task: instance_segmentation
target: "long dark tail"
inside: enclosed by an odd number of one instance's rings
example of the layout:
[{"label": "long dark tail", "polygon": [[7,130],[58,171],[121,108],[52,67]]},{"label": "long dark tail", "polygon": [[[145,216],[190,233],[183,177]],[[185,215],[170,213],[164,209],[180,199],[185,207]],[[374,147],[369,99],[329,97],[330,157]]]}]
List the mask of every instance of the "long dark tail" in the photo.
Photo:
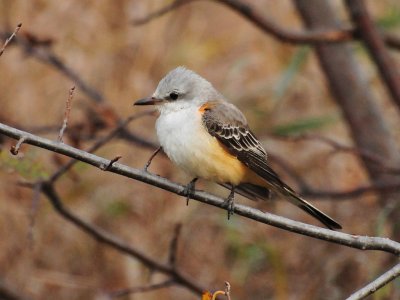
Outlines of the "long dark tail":
[{"label": "long dark tail", "polygon": [[[342,229],[342,226],[330,217],[296,194],[291,188],[284,184],[282,187],[273,186],[275,191],[283,196],[292,203],[298,207],[318,220],[328,228],[333,230]],[[236,192],[252,200],[270,200],[270,190],[267,188],[261,186],[248,183],[243,183],[235,187],[235,192]],[[225,187],[229,189],[231,188],[231,184],[221,184]]]},{"label": "long dark tail", "polygon": [[298,207],[309,214],[317,219],[327,227],[333,230],[342,229],[342,226],[330,217],[299,196],[292,190],[285,187],[284,186],[284,191],[282,194],[287,197],[289,201],[290,201]]}]

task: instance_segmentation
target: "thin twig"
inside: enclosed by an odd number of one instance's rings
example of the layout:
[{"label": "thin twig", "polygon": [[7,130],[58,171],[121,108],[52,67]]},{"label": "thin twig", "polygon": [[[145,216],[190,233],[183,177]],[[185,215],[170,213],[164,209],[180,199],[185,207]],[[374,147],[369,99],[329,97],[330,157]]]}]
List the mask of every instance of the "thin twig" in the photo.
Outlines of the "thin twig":
[{"label": "thin twig", "polygon": [[111,160],[110,161],[107,165],[104,165],[100,166],[100,169],[104,171],[108,171],[112,166],[112,165],[120,159],[123,157],[120,155],[118,155]]},{"label": "thin twig", "polygon": [[70,89],[69,94],[69,96],[66,101],[66,108],[65,108],[63,124],[59,132],[58,140],[59,142],[63,142],[63,135],[68,125],[69,118],[71,109],[71,104],[73,97],[75,89],[75,86],[74,86]]},{"label": "thin twig", "polygon": [[376,27],[368,11],[364,0],[346,0],[346,3],[351,15],[353,21],[357,27],[357,31],[364,42],[371,56],[379,70],[383,81],[390,93],[394,102],[395,102],[400,110],[400,74],[394,60],[393,60],[385,46],[384,40],[379,31]]},{"label": "thin twig", "polygon": [[363,299],[368,296],[372,294],[377,290],[384,286],[396,278],[400,276],[400,264],[397,264],[389,270],[368,284],[345,299],[348,300],[358,300]]},{"label": "thin twig", "polygon": [[110,298],[117,298],[126,296],[134,294],[148,292],[157,290],[169,287],[177,283],[173,279],[169,279],[162,282],[145,286],[137,287],[133,287],[120,290],[113,292],[112,291],[109,295]]},{"label": "thin twig", "polygon": [[[268,213],[240,204],[236,204],[234,210],[236,214],[253,220],[289,231],[353,248],[365,250],[375,250],[387,252],[399,256],[400,254],[400,243],[394,241],[386,238],[375,237],[359,236],[338,232],[315,226],[295,221]],[[68,145],[59,143],[27,133],[0,123],[0,132],[12,138],[17,139],[24,135],[28,136],[28,143],[32,145],[36,146],[74,158],[98,168],[103,164],[110,162],[104,158],[95,155],[72,147]],[[185,186],[174,183],[162,177],[148,173],[142,170],[135,169],[115,162],[108,171],[130,178],[144,182],[185,197]],[[227,210],[223,199],[214,195],[200,191],[193,191],[192,199]]]},{"label": "thin twig", "polygon": [[5,49],[12,39],[15,37],[22,26],[22,23],[19,23],[12,34],[8,37],[4,43],[2,48],[0,50],[0,55],[1,57],[5,50]]},{"label": "thin twig", "polygon": [[[86,151],[90,153],[94,152],[107,143],[113,138],[120,134],[130,122],[137,119],[148,115],[152,113],[152,111],[145,111],[131,116],[122,122],[108,134],[96,142],[89,148]],[[51,176],[50,175],[49,181],[54,182],[72,167],[79,160],[72,159],[67,163],[61,167]]]},{"label": "thin twig", "polygon": [[15,146],[11,146],[10,151],[11,154],[16,155],[19,153],[19,150],[22,144],[26,141],[27,137],[27,136],[22,135],[19,139],[16,145]]},{"label": "thin twig", "polygon": [[152,154],[146,164],[144,168],[144,171],[147,171],[149,167],[150,166],[152,161],[156,155],[160,152],[161,149],[162,151],[162,147],[160,145]]},{"label": "thin twig", "polygon": [[229,282],[227,280],[225,283],[226,288],[225,289],[225,295],[227,296],[227,300],[231,300],[230,294],[231,286]]}]

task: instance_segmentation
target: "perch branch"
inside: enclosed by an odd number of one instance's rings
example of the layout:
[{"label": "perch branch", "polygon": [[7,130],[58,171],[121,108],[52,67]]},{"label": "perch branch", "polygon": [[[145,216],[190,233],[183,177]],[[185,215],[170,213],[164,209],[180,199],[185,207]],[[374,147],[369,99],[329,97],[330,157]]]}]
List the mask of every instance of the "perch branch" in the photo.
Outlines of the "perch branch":
[{"label": "perch branch", "polygon": [[[394,241],[386,238],[351,235],[346,233],[338,232],[315,226],[295,221],[258,210],[244,205],[236,204],[234,210],[236,214],[253,220],[292,232],[300,234],[357,249],[366,250],[375,250],[387,252],[399,256],[400,254],[400,243]],[[106,159],[61,143],[56,142],[13,128],[4,124],[0,123],[0,132],[12,138],[17,139],[24,135],[27,137],[26,143],[74,158],[81,161],[99,168],[103,165],[108,165],[110,161]],[[146,183],[185,197],[185,186],[170,181],[165,178],[137,169],[132,168],[115,162],[108,171],[114,173]],[[195,191],[191,197],[195,200],[224,209],[226,209],[224,203],[224,199],[208,193],[200,191]]]}]

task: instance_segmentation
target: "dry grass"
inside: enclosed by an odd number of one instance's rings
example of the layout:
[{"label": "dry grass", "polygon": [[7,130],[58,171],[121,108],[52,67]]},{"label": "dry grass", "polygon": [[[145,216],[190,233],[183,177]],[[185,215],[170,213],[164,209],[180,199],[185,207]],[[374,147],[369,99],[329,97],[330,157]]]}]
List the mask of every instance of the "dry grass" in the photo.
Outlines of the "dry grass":
[{"label": "dry grass", "polygon": [[[284,142],[271,139],[268,135],[278,126],[302,119],[340,115],[340,111],[330,96],[313,53],[308,52],[281,95],[277,97],[277,89],[287,74],[298,48],[275,41],[224,7],[205,1],[189,5],[141,27],[131,27],[130,21],[159,7],[169,1],[124,0],[118,1],[31,1],[3,0],[0,4],[1,30],[10,29],[22,21],[21,35],[29,33],[39,38],[52,40],[54,52],[92,86],[104,94],[110,106],[123,118],[141,109],[131,107],[134,100],[151,94],[159,79],[169,70],[178,65],[185,65],[203,75],[245,112],[252,126],[268,150],[284,158],[312,185],[320,189],[333,190],[349,189],[367,183],[367,177],[358,161],[350,154],[329,155],[330,148],[314,142]],[[387,256],[374,253],[365,253],[299,236],[237,217],[227,222],[225,212],[192,201],[187,208],[182,198],[132,180],[111,175],[79,163],[69,175],[64,176],[56,186],[69,208],[84,219],[122,238],[130,244],[165,262],[175,224],[183,223],[178,252],[178,267],[210,290],[222,289],[224,280],[231,282],[233,299],[341,299],[381,272],[387,265]],[[12,157],[7,152],[12,141],[7,140],[2,146],[0,162],[0,281],[34,299],[101,299],[103,293],[131,286],[140,286],[161,280],[163,276],[153,274],[138,262],[99,244],[57,215],[43,197],[40,201],[34,228],[34,243],[27,239],[32,192],[15,186],[15,182],[22,179],[33,180],[56,171],[58,158],[52,153],[24,145],[18,158]],[[55,70],[26,55],[17,47],[10,45],[0,60],[1,121],[27,128],[55,124],[61,127],[68,90],[75,84]],[[389,227],[378,226],[381,209],[373,196],[365,196],[347,201],[318,201],[317,205],[340,221],[346,232],[369,235],[390,235]],[[152,151],[114,140],[97,153],[106,157],[122,156],[121,162],[140,169]],[[284,26],[296,26],[300,24],[290,1],[265,1],[257,1],[258,8]],[[358,50],[366,74],[371,81],[371,92],[380,94],[382,108],[393,128],[399,128],[399,121],[363,51]],[[86,107],[97,108],[78,88],[73,100],[68,132],[74,124],[88,124]],[[284,201],[274,204],[254,203],[239,199],[250,205],[295,219],[313,223],[312,219]],[[340,116],[330,124],[309,129],[316,133],[351,145],[346,125]],[[185,289],[173,287],[123,299],[199,299]],[[163,157],[157,157],[150,170],[182,183],[190,180]],[[134,132],[155,142],[154,117],[146,117],[132,123],[129,128]],[[398,0],[372,3],[375,18],[383,18],[393,9],[400,10]],[[376,299],[384,299],[400,293],[393,285],[384,289]],[[203,182],[198,186],[225,195],[225,191]],[[56,140],[57,131],[48,135]],[[90,143],[82,143],[79,147],[86,148]]]}]

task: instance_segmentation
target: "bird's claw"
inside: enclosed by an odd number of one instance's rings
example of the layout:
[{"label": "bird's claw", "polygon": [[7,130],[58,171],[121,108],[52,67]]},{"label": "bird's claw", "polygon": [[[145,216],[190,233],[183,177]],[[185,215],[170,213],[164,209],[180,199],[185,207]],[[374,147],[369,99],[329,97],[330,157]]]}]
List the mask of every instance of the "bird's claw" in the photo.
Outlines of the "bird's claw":
[{"label": "bird's claw", "polygon": [[227,215],[228,221],[233,214],[234,212],[234,195],[231,193],[226,199],[223,204],[227,209]]},{"label": "bird's claw", "polygon": [[190,197],[193,193],[195,190],[195,184],[198,178],[194,178],[193,180],[188,183],[184,189],[183,194],[184,195],[186,196],[186,204],[188,207],[189,203]]}]

